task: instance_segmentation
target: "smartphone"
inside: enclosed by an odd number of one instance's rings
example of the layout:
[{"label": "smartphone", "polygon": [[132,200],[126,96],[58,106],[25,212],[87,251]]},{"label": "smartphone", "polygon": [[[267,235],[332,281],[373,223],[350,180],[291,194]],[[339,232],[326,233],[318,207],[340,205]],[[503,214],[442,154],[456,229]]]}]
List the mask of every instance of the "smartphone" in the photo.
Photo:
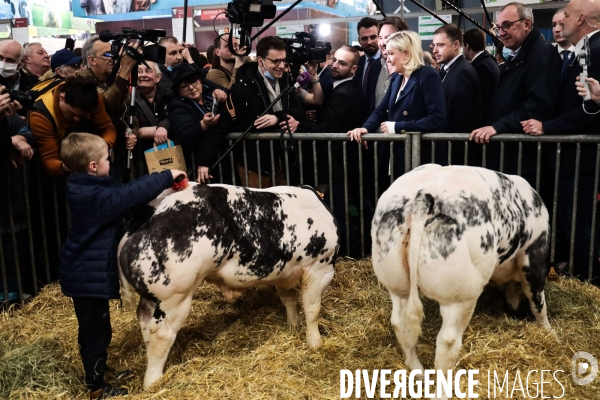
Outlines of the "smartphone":
[{"label": "smartphone", "polygon": [[218,104],[219,104],[217,99],[215,98],[213,98],[213,103],[211,113],[212,111],[213,116],[216,116],[218,113]]}]

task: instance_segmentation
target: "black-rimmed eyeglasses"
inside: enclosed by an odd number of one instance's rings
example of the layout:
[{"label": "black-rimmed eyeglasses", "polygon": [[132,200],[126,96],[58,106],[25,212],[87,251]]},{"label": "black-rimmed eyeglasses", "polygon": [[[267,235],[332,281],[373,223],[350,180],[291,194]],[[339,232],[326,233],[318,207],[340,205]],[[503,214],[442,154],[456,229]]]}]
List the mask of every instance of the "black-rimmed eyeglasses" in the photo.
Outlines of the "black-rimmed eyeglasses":
[{"label": "black-rimmed eyeglasses", "polygon": [[497,35],[501,29],[506,32],[517,22],[519,22],[523,21],[528,18],[523,18],[513,21],[504,21],[503,23],[499,25],[495,25],[492,29]]}]

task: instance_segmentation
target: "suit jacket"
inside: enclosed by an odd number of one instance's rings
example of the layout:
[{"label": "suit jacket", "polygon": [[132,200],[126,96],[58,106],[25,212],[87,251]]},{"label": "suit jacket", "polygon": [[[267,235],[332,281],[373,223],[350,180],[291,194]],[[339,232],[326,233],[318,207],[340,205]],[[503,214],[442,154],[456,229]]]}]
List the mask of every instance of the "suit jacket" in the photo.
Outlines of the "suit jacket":
[{"label": "suit jacket", "polygon": [[[423,66],[411,74],[400,96],[396,99],[403,79],[402,75],[396,74],[392,77],[389,88],[381,102],[362,127],[374,133],[383,121],[395,121],[394,129],[396,133],[415,132],[439,132],[443,130],[446,119],[446,108],[441,79],[437,71],[432,66]],[[394,147],[394,177],[396,178],[404,172],[404,147],[402,143],[397,143]],[[379,174],[381,183],[387,174],[389,163],[389,146],[380,146],[381,152],[379,156]],[[445,160],[445,147],[442,142],[436,146],[435,162],[442,164]],[[423,162],[430,162],[431,148],[431,142],[424,142],[422,148]]]},{"label": "suit jacket", "polygon": [[482,126],[481,111],[481,85],[477,73],[463,55],[460,55],[450,66],[442,84],[443,86],[446,105],[446,122],[445,131],[451,133],[469,133],[473,130]]},{"label": "suit jacket", "polygon": [[[542,126],[545,134],[597,134],[600,123],[600,114],[591,115],[584,112],[582,105],[583,99],[579,96],[575,85],[576,79],[583,70],[576,56],[568,66],[564,76],[559,85],[559,97],[557,107],[552,119],[543,122]],[[589,40],[590,44],[591,62],[588,68],[588,76],[600,80],[600,34],[596,33]],[[574,173],[576,150],[576,144],[561,144],[562,151],[561,162],[561,173],[566,174]],[[590,173],[594,171],[595,162],[596,146],[588,145],[581,145],[581,173]],[[584,106],[588,112],[595,113],[600,109],[593,101],[587,101]],[[555,154],[551,154],[550,165],[555,167]]]},{"label": "suit jacket", "polygon": [[446,107],[441,80],[436,70],[429,66],[424,66],[412,72],[397,102],[396,98],[403,79],[402,75],[397,74],[392,79],[388,90],[381,103],[362,126],[370,132],[375,132],[383,121],[395,121],[395,132],[402,133],[407,131],[425,133],[442,131],[444,127],[446,118]]},{"label": "suit jacket", "polygon": [[356,73],[354,76],[353,81],[361,94],[362,106],[362,122],[366,120],[374,109],[379,105],[375,103],[375,91],[379,74],[382,67],[380,59],[374,59],[371,61],[372,65],[369,71],[369,75],[365,83],[367,86],[365,97],[362,97],[362,86],[365,67],[366,57],[364,54],[360,59]]},{"label": "suit jacket", "polygon": [[488,115],[490,105],[498,85],[500,74],[500,70],[493,56],[485,49],[471,64],[475,69],[479,77],[481,85],[482,101],[483,115]]},{"label": "suit jacket", "polygon": [[[333,88],[330,94],[326,96],[324,103],[317,115],[317,123],[302,124],[299,129],[300,132],[323,133],[331,133],[346,132],[355,128],[361,124],[361,108],[360,93],[358,89],[352,81],[345,81]],[[332,141],[332,159],[334,160],[333,171],[333,179],[339,181],[343,179],[343,172],[341,160],[343,160],[342,142],[338,141]],[[358,174],[358,152],[356,146],[347,146],[347,153],[348,160],[346,167],[354,174]],[[327,150],[324,146],[318,160],[318,165],[323,168],[319,173],[319,177],[327,176]],[[320,182],[326,181],[323,177]],[[319,154],[319,147],[317,151]]]},{"label": "suit jacket", "polygon": [[[516,57],[500,66],[500,80],[489,110],[489,121],[498,133],[523,133],[520,122],[530,119],[545,121],[551,118],[558,101],[559,87],[552,82],[560,82],[561,59],[555,48],[541,36],[540,32],[534,28],[524,41]],[[535,183],[533,176],[536,170],[537,148],[536,143],[523,143],[523,152],[522,175],[531,183]],[[506,143],[505,148],[504,173],[515,174],[519,171],[517,161],[518,143]],[[488,150],[490,165],[490,169],[498,169],[500,164],[500,149],[497,143]]]}]

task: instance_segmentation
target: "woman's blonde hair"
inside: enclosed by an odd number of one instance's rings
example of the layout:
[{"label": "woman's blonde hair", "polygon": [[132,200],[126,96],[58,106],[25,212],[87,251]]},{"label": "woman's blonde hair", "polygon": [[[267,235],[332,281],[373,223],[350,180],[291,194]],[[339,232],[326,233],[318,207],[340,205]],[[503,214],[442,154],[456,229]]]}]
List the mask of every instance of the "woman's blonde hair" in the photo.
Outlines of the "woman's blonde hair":
[{"label": "woman's blonde hair", "polygon": [[75,132],[70,134],[61,142],[60,153],[60,158],[68,169],[73,173],[87,173],[89,163],[93,161],[99,162],[107,148],[107,143],[99,136],[88,133],[81,133]]},{"label": "woman's blonde hair", "polygon": [[410,31],[399,31],[389,36],[385,44],[400,51],[408,51],[408,57],[404,67],[408,72],[412,72],[425,65],[420,37],[416,32]]}]

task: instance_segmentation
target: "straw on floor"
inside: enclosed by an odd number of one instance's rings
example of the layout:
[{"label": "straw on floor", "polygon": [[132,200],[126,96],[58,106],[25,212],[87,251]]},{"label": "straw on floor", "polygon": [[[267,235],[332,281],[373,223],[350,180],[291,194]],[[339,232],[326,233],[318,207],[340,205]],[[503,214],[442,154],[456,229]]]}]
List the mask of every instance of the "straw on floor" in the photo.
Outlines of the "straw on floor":
[{"label": "straw on floor", "polygon": [[[320,327],[325,343],[318,351],[306,348],[304,324],[298,332],[286,328],[285,311],[274,288],[266,287],[249,290],[235,305],[226,303],[215,285],[204,284],[198,289],[189,318],[179,334],[167,360],[164,377],[148,391],[143,391],[142,384],[146,366],[145,351],[135,314],[120,308],[117,300],[111,303],[113,338],[109,353],[109,363],[116,371],[131,369],[132,375],[115,383],[130,388],[129,399],[340,399],[340,369],[387,369],[396,370],[406,368],[390,324],[391,303],[387,292],[374,275],[370,261],[343,260],[336,265],[336,275],[324,297],[320,317]],[[556,373],[560,385],[546,372],[543,396],[554,396],[566,399],[600,399],[600,376],[587,386],[575,385],[571,377],[571,359],[576,351],[586,351],[600,358],[600,289],[576,280],[564,279],[557,283],[548,283],[546,291],[550,321],[558,336],[559,341],[539,329],[535,322],[514,319],[503,312],[503,295],[498,289],[488,288],[483,294],[463,339],[463,346],[456,369],[479,369],[478,398],[487,398],[488,371],[496,371],[501,381],[508,370],[510,387],[500,394],[498,387],[495,398],[526,398],[526,388],[539,399],[540,370],[565,371]],[[23,307],[0,314],[0,398],[19,399],[82,399],[87,397],[82,382],[83,371],[77,347],[77,323],[70,299],[63,296],[57,283],[44,287],[41,294]],[[425,319],[417,350],[425,368],[433,368],[436,338],[441,322],[437,303],[424,299]],[[527,373],[533,369],[539,370],[526,382]],[[368,398],[362,385],[361,398]],[[520,391],[517,375],[524,388]]]}]

